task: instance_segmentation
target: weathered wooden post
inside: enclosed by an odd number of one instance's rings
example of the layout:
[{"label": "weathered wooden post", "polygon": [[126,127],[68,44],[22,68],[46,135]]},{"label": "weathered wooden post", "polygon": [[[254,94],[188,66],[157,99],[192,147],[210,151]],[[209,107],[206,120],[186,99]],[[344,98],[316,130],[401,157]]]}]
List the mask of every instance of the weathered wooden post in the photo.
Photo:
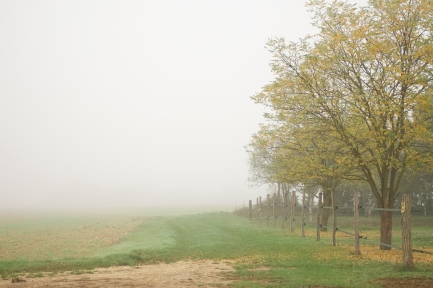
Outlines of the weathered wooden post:
[{"label": "weathered wooden post", "polygon": [[320,237],[321,223],[321,214],[322,198],[322,192],[320,192],[319,195],[318,203],[317,214],[317,241],[320,241]]},{"label": "weathered wooden post", "polygon": [[336,233],[337,229],[336,224],[336,207],[337,209],[335,202],[335,195],[333,190],[332,193],[332,200],[333,218],[333,229],[332,238],[333,246],[336,246]]},{"label": "weathered wooden post", "polygon": [[249,200],[249,220],[252,221],[252,200]]},{"label": "weathered wooden post", "polygon": [[270,196],[271,195],[267,194],[267,222],[266,220],[267,226],[269,226],[270,209]]},{"label": "weathered wooden post", "polygon": [[275,214],[275,198],[276,196],[274,192],[273,197],[273,210],[274,224],[274,229],[276,226],[276,218],[277,218]]},{"label": "weathered wooden post", "polygon": [[295,210],[296,196],[295,191],[292,191],[291,201],[291,205],[290,226],[290,230],[293,231],[294,231]]},{"label": "weathered wooden post", "polygon": [[256,215],[257,213],[257,219],[259,219],[259,198],[256,198],[256,203],[257,211]]},{"label": "weathered wooden post", "polygon": [[260,224],[262,224],[263,213],[262,208],[262,200],[260,195],[259,197],[259,210]]},{"label": "weathered wooden post", "polygon": [[359,197],[358,191],[355,191],[354,194],[354,215],[355,237],[355,255],[359,255],[361,254],[360,250],[359,235]]},{"label": "weathered wooden post", "polygon": [[282,221],[282,229],[285,229],[286,211],[287,201],[286,202],[287,198],[287,192],[283,192],[283,204]]},{"label": "weathered wooden post", "polygon": [[302,238],[305,238],[305,233],[304,229],[305,223],[304,219],[305,217],[305,191],[303,191],[302,204],[302,209],[301,226],[301,232]]},{"label": "weathered wooden post", "polygon": [[408,268],[413,268],[413,259],[411,239],[411,194],[403,194],[402,197],[401,209],[402,217],[402,240],[403,260],[404,266]]}]

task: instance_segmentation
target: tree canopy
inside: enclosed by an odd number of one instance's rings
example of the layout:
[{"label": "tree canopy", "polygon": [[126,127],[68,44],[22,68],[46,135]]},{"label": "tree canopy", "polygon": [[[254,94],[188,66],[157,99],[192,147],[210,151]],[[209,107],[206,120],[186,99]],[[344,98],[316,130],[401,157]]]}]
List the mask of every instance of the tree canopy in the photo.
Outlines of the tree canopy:
[{"label": "tree canopy", "polygon": [[[433,50],[433,6],[430,0],[369,0],[367,7],[358,7],[342,1],[327,2],[322,0],[310,0],[307,5],[313,15],[313,23],[319,30],[318,34],[306,37],[295,43],[286,43],[283,38],[269,40],[267,46],[274,57],[271,64],[276,79],[264,87],[262,91],[252,97],[254,101],[266,105],[271,112],[265,115],[270,124],[263,127],[255,137],[261,138],[262,147],[274,147],[275,139],[279,139],[279,149],[273,151],[291,151],[274,153],[272,163],[286,163],[278,166],[290,172],[276,172],[294,180],[305,181],[313,179],[360,180],[367,182],[376,199],[378,206],[382,208],[392,208],[399,194],[399,187],[404,174],[412,170],[431,170],[433,162],[432,148],[433,140],[432,118]],[[392,212],[381,211],[381,243],[391,244]],[[296,163],[297,170],[303,176],[296,177],[293,167],[287,163]]]}]

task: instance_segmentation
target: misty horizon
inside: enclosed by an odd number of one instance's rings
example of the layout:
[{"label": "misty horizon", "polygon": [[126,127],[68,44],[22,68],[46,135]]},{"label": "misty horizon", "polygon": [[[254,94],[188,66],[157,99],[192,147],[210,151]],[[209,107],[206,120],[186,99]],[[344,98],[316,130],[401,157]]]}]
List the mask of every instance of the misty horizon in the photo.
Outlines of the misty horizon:
[{"label": "misty horizon", "polygon": [[273,1],[168,1],[4,1],[0,3],[0,138],[0,208],[91,207],[178,205],[247,205],[249,200],[266,193],[266,187],[252,188],[247,181],[248,173],[247,156],[244,148],[262,120],[263,109],[249,99],[273,78],[269,66],[272,56],[264,47],[268,38],[284,37],[291,42],[314,31],[310,24],[311,20],[303,2]]}]

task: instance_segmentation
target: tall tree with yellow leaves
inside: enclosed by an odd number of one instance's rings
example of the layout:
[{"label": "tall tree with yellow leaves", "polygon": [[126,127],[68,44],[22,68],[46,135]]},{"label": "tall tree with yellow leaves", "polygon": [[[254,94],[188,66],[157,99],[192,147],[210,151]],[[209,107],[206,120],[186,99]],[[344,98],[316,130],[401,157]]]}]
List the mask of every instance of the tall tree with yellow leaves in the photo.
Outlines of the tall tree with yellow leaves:
[{"label": "tall tree with yellow leaves", "polygon": [[[318,127],[322,132],[316,143],[334,143],[332,147],[340,147],[339,159],[335,158],[336,165],[342,165],[348,161],[357,167],[363,180],[367,182],[380,208],[393,208],[399,193],[399,185],[404,172],[411,169],[430,169],[433,161],[432,150],[433,136],[431,126],[433,111],[432,99],[433,69],[433,6],[429,0],[369,0],[368,6],[360,8],[342,1],[334,1],[330,4],[321,0],[312,0],[307,3],[313,14],[314,25],[321,31],[296,43],[286,44],[283,39],[270,40],[268,46],[274,57],[272,68],[276,76],[275,82],[267,86],[253,99],[270,107],[278,122],[285,118],[288,127],[297,127],[301,132],[305,127],[304,135],[312,127]],[[392,211],[381,211],[381,243],[391,245]],[[390,249],[381,244],[380,249]]]}]

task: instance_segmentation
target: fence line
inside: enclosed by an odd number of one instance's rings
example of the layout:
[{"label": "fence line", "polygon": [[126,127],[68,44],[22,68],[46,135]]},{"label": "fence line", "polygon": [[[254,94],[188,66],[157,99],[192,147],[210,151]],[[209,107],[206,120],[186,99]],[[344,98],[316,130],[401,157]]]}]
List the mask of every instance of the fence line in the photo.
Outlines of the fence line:
[{"label": "fence line", "polygon": [[[364,236],[359,235],[359,210],[364,207],[359,205],[359,194],[355,191],[353,207],[344,206],[340,207],[336,205],[332,194],[332,206],[322,206],[322,193],[319,193],[318,206],[310,205],[305,205],[305,194],[303,192],[301,210],[301,237],[305,238],[304,226],[317,228],[317,241],[320,241],[320,232],[321,228],[332,228],[333,240],[333,245],[335,246],[337,231],[354,237],[355,254],[360,255],[360,250],[359,239],[365,240],[387,247],[403,251],[403,258],[404,266],[409,267],[413,267],[413,252],[429,254],[433,254],[432,252],[412,248],[411,237],[411,212],[425,212],[425,210],[411,210],[411,198],[409,194],[402,194],[402,209],[390,208],[370,208],[371,211],[390,211],[394,212],[399,211],[402,215],[402,247],[400,247],[371,240]],[[276,219],[282,216],[282,229],[286,228],[286,220],[290,217],[290,231],[294,230],[295,213],[296,201],[295,192],[292,192],[290,206],[287,199],[288,193],[283,193],[283,204],[275,203],[275,193],[271,203],[269,194],[267,194],[267,202],[266,225],[270,225],[269,221],[270,215],[270,208],[272,205],[272,213],[274,220],[274,227],[276,227]],[[336,209],[352,209],[354,213],[354,233],[339,229],[336,225]],[[317,221],[316,225],[309,225],[305,223],[305,208],[313,208],[317,209]],[[326,209],[333,209],[333,226],[326,226],[321,223],[321,212]],[[260,196],[257,200],[257,217],[260,218],[260,223],[262,223],[263,213],[263,208]],[[253,210],[252,200],[249,200],[249,218],[252,222],[253,214]],[[276,215],[275,207],[283,207],[281,216]],[[310,220],[311,218],[311,209],[310,211]],[[290,207],[290,211],[286,210]]]}]

